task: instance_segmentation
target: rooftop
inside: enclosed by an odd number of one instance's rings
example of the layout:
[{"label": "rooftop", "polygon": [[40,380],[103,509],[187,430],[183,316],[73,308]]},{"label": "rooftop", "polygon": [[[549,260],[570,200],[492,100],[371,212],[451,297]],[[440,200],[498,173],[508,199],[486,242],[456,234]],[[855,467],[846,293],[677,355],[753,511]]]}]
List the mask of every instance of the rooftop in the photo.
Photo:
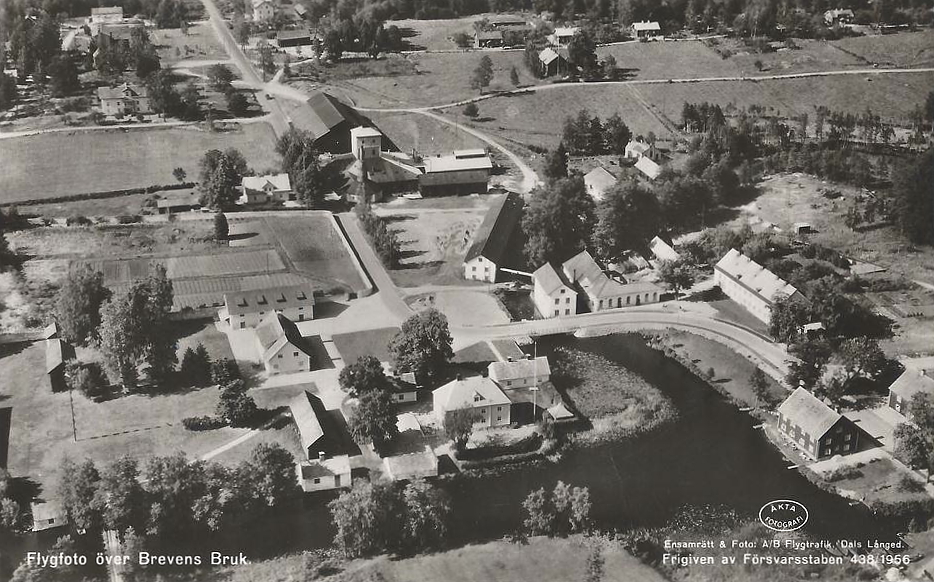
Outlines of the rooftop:
[{"label": "rooftop", "polygon": [[492,362],[488,367],[490,377],[502,381],[528,378],[550,376],[551,372],[549,362],[547,356],[541,356],[534,359],[527,359],[502,362],[503,361]]},{"label": "rooftop", "polygon": [[511,401],[496,384],[490,378],[479,376],[474,376],[452,381],[433,391],[434,400],[439,401],[443,410],[450,411],[478,406],[501,405],[508,405]]},{"label": "rooftop", "polygon": [[477,150],[460,150],[447,155],[440,155],[424,158],[423,162],[425,166],[426,173],[436,173],[457,171],[480,170],[492,170],[492,161],[485,150],[479,149]]},{"label": "rooftop", "polygon": [[797,293],[796,288],[735,249],[731,249],[716,265],[715,268],[750,290],[770,304],[774,302],[780,295],[789,297]]},{"label": "rooftop", "polygon": [[661,174],[661,166],[651,159],[649,157],[643,156],[636,162],[635,167],[649,178],[654,180]]},{"label": "rooftop", "polygon": [[108,99],[137,98],[143,98],[148,97],[148,89],[140,85],[132,85],[128,83],[124,83],[115,87],[98,87],[98,96],[101,100]]},{"label": "rooftop", "polygon": [[632,24],[633,30],[638,31],[660,31],[660,24],[656,21],[642,21],[640,22],[635,22]]},{"label": "rooftop", "polygon": [[268,189],[279,190],[291,190],[290,179],[288,173],[280,173],[280,174],[257,176],[244,176],[242,179],[242,187],[249,190],[255,190],[260,191]]},{"label": "rooftop", "polygon": [[602,166],[598,166],[587,173],[584,177],[584,181],[588,188],[593,190],[597,198],[602,197],[603,193],[617,183],[616,177]]},{"label": "rooftop", "polygon": [[333,457],[329,457],[322,460],[316,459],[302,462],[299,466],[303,480],[339,475],[346,475],[351,473],[351,467],[349,455],[338,455]]},{"label": "rooftop", "polygon": [[299,431],[300,440],[305,451],[325,437],[320,415],[324,414],[325,409],[321,399],[307,391],[303,391],[292,400],[289,404],[290,411]]},{"label": "rooftop", "polygon": [[550,263],[546,263],[533,272],[533,278],[536,283],[541,286],[545,293],[549,295],[561,288],[566,287],[570,288],[570,286],[561,273],[556,269]]},{"label": "rooftop", "polygon": [[493,204],[473,237],[473,241],[464,259],[466,263],[480,256],[484,257],[499,266],[509,251],[509,241],[520,222],[523,211],[523,201],[521,195],[514,193],[508,193]]},{"label": "rooftop", "polygon": [[263,360],[266,361],[278,353],[284,345],[289,344],[304,350],[304,342],[302,336],[293,322],[280,313],[273,313],[265,317],[255,330],[256,336],[263,350]]},{"label": "rooftop", "polygon": [[315,305],[315,299],[311,285],[293,285],[236,292],[225,294],[225,302],[229,315],[237,315],[267,311],[277,311],[300,306]]},{"label": "rooftop", "polygon": [[547,65],[560,57],[567,60],[568,56],[567,51],[563,49],[555,50],[549,47],[542,50],[539,54],[539,58],[541,62]]},{"label": "rooftop", "polygon": [[788,418],[805,432],[813,438],[821,438],[842,416],[804,388],[798,387],[780,406],[777,411],[784,417]]},{"label": "rooftop", "polygon": [[922,370],[914,368],[907,368],[890,386],[890,391],[906,400],[910,400],[916,393],[925,393],[934,398],[934,379]]}]

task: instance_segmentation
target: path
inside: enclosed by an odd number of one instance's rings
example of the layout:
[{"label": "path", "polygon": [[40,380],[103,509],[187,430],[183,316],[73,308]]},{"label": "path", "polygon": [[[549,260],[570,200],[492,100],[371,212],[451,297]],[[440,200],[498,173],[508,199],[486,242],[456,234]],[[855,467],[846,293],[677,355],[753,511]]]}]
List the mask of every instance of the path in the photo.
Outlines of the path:
[{"label": "path", "polygon": [[208,461],[221,454],[257,436],[262,430],[266,430],[273,426],[273,424],[286,417],[286,413],[280,413],[259,427],[257,427],[225,444],[215,448],[201,456],[199,460]]}]

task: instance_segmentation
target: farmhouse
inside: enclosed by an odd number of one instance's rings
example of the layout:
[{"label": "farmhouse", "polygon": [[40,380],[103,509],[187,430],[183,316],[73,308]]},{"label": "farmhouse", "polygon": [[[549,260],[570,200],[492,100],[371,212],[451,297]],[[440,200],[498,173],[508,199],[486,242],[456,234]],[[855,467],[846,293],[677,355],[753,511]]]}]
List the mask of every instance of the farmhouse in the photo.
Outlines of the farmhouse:
[{"label": "farmhouse", "polygon": [[661,35],[661,31],[660,24],[656,21],[641,21],[639,22],[634,22],[631,27],[633,36],[638,39],[649,39],[657,37]]},{"label": "farmhouse", "polygon": [[655,258],[660,261],[676,261],[680,258],[680,254],[667,242],[659,236],[655,236],[649,243],[649,249]]},{"label": "farmhouse", "polygon": [[567,46],[580,29],[577,27],[557,27],[552,34],[548,35],[547,39],[549,43],[555,46]]},{"label": "farmhouse", "polygon": [[577,311],[577,294],[573,287],[564,277],[562,272],[554,268],[550,263],[546,263],[533,273],[533,280],[534,284],[533,299],[537,310],[542,317],[557,317],[563,315],[575,315]]},{"label": "farmhouse", "polygon": [[503,46],[503,34],[502,30],[477,30],[475,33],[475,37],[474,42],[475,48],[490,48]]},{"label": "farmhouse", "polygon": [[369,125],[369,121],[354,110],[329,94],[319,91],[313,93],[306,103],[306,107],[301,107],[291,112],[292,121],[296,127],[309,131],[314,137],[316,148],[320,151],[334,154],[347,153],[351,151],[350,140],[350,131],[355,127]]},{"label": "farmhouse", "polygon": [[64,391],[68,389],[65,371],[66,363],[75,358],[75,352],[73,347],[66,341],[57,337],[46,339],[46,373],[48,376],[51,389],[54,392]]},{"label": "farmhouse", "polygon": [[268,21],[274,17],[276,11],[274,3],[270,0],[252,0],[253,16],[253,20],[256,22]]},{"label": "farmhouse", "polygon": [[638,139],[636,140],[631,140],[626,146],[624,152],[624,158],[637,160],[646,157],[656,162],[661,159],[661,155],[655,145]]},{"label": "farmhouse", "polygon": [[587,192],[595,201],[599,201],[603,199],[605,192],[614,186],[617,182],[616,177],[600,165],[589,172],[584,177],[584,181]]},{"label": "farmhouse", "polygon": [[659,302],[663,290],[651,282],[640,282],[622,283],[607,276],[589,253],[585,249],[562,264],[562,271],[565,278],[578,292],[590,312],[608,309]]},{"label": "farmhouse", "polygon": [[546,77],[570,73],[570,67],[567,49],[563,48],[554,49],[548,46],[539,53],[539,60],[541,68],[541,76]]},{"label": "farmhouse", "polygon": [[116,87],[98,87],[98,97],[100,101],[101,111],[105,116],[119,118],[126,116],[144,115],[152,113],[148,89],[142,86],[124,83]]},{"label": "farmhouse", "polygon": [[304,493],[352,487],[351,465],[349,456],[345,454],[332,457],[325,457],[301,462],[296,465],[299,483]]},{"label": "farmhouse", "polygon": [[222,321],[227,321],[232,329],[256,328],[267,314],[274,313],[283,315],[290,320],[303,321],[314,319],[315,296],[310,285],[294,285],[228,293],[224,295],[225,306],[221,309],[220,317]]},{"label": "farmhouse", "polygon": [[159,214],[171,214],[199,209],[201,206],[199,193],[193,191],[178,193],[171,193],[156,201],[157,210]]},{"label": "farmhouse", "polygon": [[274,202],[279,203],[295,199],[295,195],[291,188],[290,179],[288,173],[279,173],[279,174],[259,176],[246,176],[242,178],[241,187],[242,194],[238,201],[242,204],[266,204]]},{"label": "farmhouse", "polygon": [[506,362],[500,361],[490,363],[488,367],[489,378],[491,379],[504,390],[534,386],[550,381],[551,372],[547,356],[542,356],[532,359],[525,359]]},{"label": "farmhouse", "polygon": [[475,234],[464,260],[464,279],[491,282],[496,282],[501,269],[517,267],[520,260],[518,255],[522,245],[517,244],[521,231],[520,223],[523,211],[523,201],[520,195],[515,193],[508,193],[493,204]]},{"label": "farmhouse", "polygon": [[714,281],[726,295],[739,304],[756,317],[767,324],[770,322],[771,308],[775,301],[781,297],[803,298],[796,288],[735,249],[731,249],[714,267]]},{"label": "farmhouse", "polygon": [[906,418],[911,419],[910,407],[912,398],[917,394],[925,394],[934,400],[934,379],[929,375],[933,371],[908,368],[889,387],[888,406]]},{"label": "farmhouse", "polygon": [[307,46],[313,45],[313,37],[311,33],[308,29],[298,29],[296,30],[282,30],[277,32],[277,45],[281,48]]},{"label": "farmhouse", "polygon": [[447,415],[457,410],[466,409],[471,410],[474,415],[474,424],[486,427],[505,426],[510,424],[510,411],[511,401],[491,379],[480,376],[474,376],[463,379],[456,379],[444,385],[433,391],[433,408],[435,415],[440,422],[444,423]]},{"label": "farmhouse", "polygon": [[255,329],[258,352],[267,373],[273,375],[311,371],[311,357],[306,351],[305,342],[294,323],[285,316],[277,313],[270,313]]},{"label": "farmhouse", "polygon": [[859,429],[850,420],[834,410],[803,388],[799,387],[778,408],[778,426],[780,431],[811,459],[818,460],[835,455],[853,453],[858,449]]}]

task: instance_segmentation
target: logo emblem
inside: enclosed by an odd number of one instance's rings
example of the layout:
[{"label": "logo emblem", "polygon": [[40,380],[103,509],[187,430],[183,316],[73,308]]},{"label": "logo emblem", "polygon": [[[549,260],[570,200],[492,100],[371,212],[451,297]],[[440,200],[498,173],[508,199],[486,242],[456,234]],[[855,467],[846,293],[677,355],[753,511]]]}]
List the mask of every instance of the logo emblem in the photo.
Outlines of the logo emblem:
[{"label": "logo emblem", "polygon": [[809,516],[807,508],[802,504],[793,500],[787,500],[782,499],[768,502],[760,509],[758,516],[761,523],[768,528],[774,531],[781,532],[789,532],[797,530],[801,528],[807,523]]}]

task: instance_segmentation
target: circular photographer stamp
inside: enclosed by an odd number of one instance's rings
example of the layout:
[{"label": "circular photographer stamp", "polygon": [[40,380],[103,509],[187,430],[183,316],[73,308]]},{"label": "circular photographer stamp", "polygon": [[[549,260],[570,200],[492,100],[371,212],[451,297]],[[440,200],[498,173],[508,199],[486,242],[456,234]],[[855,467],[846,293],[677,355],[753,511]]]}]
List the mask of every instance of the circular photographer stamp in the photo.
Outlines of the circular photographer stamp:
[{"label": "circular photographer stamp", "polygon": [[790,532],[802,528],[807,522],[809,518],[809,513],[806,507],[799,502],[792,500],[781,499],[771,501],[762,506],[758,515],[760,522],[771,530],[779,532]]}]

